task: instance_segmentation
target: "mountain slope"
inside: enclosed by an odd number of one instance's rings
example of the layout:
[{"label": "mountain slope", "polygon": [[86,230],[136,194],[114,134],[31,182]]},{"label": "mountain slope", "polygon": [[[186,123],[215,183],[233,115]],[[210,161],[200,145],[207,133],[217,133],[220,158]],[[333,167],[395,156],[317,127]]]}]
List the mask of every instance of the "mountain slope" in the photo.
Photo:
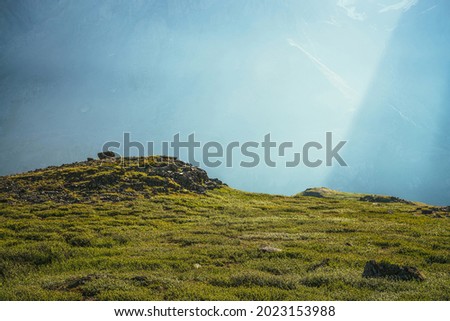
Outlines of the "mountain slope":
[{"label": "mountain slope", "polygon": [[[138,159],[131,159],[124,168],[119,159],[93,160],[1,178],[0,229],[0,299],[5,300],[406,300],[450,300],[449,216],[448,209],[386,197],[336,192],[322,188],[306,191],[293,197],[251,193],[235,190],[207,177],[205,172],[173,159],[157,158],[144,159],[148,165],[138,168]],[[373,260],[417,267],[425,277],[424,281],[402,281],[386,278],[367,278],[362,275],[366,262]],[[177,173],[194,173],[191,182],[183,187]],[[107,175],[115,179],[98,179]],[[159,184],[152,183],[155,175]]]}]

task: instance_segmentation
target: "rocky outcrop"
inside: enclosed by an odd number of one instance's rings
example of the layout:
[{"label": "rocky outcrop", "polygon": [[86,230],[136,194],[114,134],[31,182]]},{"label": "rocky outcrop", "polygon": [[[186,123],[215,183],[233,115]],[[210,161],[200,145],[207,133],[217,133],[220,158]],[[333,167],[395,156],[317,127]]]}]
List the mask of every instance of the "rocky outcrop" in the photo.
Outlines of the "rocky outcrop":
[{"label": "rocky outcrop", "polygon": [[206,171],[172,157],[157,156],[153,157],[139,157],[121,158],[111,157],[112,154],[107,154],[108,159],[95,160],[89,159],[88,161],[47,168],[12,176],[0,177],[0,200],[5,202],[24,201],[32,203],[40,203],[48,201],[67,203],[85,202],[95,200],[110,201],[115,202],[125,200],[132,200],[138,197],[149,198],[158,193],[185,192],[202,193],[225,185],[220,180],[209,178]]},{"label": "rocky outcrop", "polygon": [[332,190],[324,187],[318,187],[316,188],[309,188],[299,194],[299,195],[303,196],[307,196],[312,197],[322,198],[336,194],[334,193],[336,192]]},{"label": "rocky outcrop", "polygon": [[373,195],[364,195],[366,196],[362,196],[359,200],[364,202],[381,203],[398,203],[409,204],[413,204],[412,202],[393,196]]}]

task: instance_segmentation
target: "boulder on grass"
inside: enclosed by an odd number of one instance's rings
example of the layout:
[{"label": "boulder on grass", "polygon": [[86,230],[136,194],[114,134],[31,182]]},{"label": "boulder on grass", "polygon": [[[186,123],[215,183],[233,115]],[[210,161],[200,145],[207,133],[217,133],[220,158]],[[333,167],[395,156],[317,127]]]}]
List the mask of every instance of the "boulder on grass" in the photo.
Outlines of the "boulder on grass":
[{"label": "boulder on grass", "polygon": [[270,246],[262,246],[264,247],[260,247],[260,251],[263,252],[270,253],[281,252],[282,250],[278,248]]},{"label": "boulder on grass", "polygon": [[363,277],[368,278],[387,278],[395,280],[403,280],[407,281],[414,280],[423,281],[425,278],[421,272],[415,267],[409,266],[401,266],[394,264],[383,262],[378,263],[373,260],[367,262],[364,268]]}]

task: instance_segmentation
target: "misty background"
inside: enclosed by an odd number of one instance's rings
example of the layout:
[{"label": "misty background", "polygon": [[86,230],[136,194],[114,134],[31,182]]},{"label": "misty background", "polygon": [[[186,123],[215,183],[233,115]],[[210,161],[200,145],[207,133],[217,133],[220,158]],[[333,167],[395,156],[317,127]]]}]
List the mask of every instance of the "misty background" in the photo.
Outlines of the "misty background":
[{"label": "misty background", "polygon": [[142,143],[170,141],[177,132],[185,140],[191,132],[202,142],[261,141],[268,132],[276,142],[292,141],[297,152],[307,141],[325,142],[325,132],[332,131],[334,140],[348,140],[341,153],[349,167],[321,167],[270,168],[262,164],[255,168],[240,168],[238,156],[234,167],[207,168],[210,176],[219,178],[233,187],[245,190],[291,195],[313,186],[324,186],[345,191],[386,194],[436,204],[450,204],[450,47],[450,2],[445,0],[385,0],[381,1],[333,0],[314,1],[220,0],[174,1],[0,0],[0,176],[47,166],[83,160],[96,155],[108,140],[122,141],[124,131],[131,133],[131,139]]}]

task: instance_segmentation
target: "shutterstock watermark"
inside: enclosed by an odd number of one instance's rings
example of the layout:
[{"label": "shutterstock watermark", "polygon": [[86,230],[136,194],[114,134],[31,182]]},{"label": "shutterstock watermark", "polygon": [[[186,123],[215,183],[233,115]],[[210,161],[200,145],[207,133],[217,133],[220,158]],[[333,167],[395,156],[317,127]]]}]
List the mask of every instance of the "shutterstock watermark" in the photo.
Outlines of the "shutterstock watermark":
[{"label": "shutterstock watermark", "polygon": [[[329,167],[335,165],[348,166],[339,153],[347,141],[340,141],[333,145],[333,132],[326,132],[324,142],[312,141],[305,143],[297,152],[293,142],[277,142],[272,140],[270,133],[266,134],[260,142],[254,141],[247,141],[243,142],[233,141],[225,144],[215,141],[201,142],[196,140],[194,133],[188,135],[186,139],[182,140],[179,133],[175,134],[172,141],[160,141],[161,155],[179,158],[182,151],[188,162],[195,166],[200,166],[200,160],[204,166],[213,168],[222,166],[231,167],[236,166],[234,159],[239,158],[238,166],[246,168],[251,168],[263,165],[270,167],[284,166],[291,167],[303,166],[314,168],[321,166]],[[156,143],[152,141],[145,142],[131,141],[130,133],[124,132],[122,142],[110,141],[103,143],[102,152],[113,152],[118,157],[130,158],[132,149],[136,152],[132,157],[157,156],[154,152]]]}]

